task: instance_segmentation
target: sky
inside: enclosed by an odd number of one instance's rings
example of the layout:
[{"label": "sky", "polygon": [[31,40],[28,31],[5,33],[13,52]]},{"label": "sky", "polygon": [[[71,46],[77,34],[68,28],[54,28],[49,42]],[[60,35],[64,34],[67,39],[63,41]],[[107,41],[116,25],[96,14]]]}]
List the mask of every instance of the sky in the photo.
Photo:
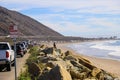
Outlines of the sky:
[{"label": "sky", "polygon": [[120,0],[22,0],[0,0],[0,6],[2,6],[8,8],[8,9],[17,11],[21,13],[29,16],[33,18],[47,26],[60,33],[66,36],[70,36],[87,37],[103,37],[116,36],[120,37]]}]

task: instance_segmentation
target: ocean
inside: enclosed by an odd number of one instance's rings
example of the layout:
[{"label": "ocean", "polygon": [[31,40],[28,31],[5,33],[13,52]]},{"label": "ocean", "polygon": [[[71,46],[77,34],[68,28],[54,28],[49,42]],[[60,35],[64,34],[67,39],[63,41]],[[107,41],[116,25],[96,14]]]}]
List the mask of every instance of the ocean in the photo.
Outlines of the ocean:
[{"label": "ocean", "polygon": [[68,47],[76,51],[76,52],[84,55],[97,57],[107,59],[111,59],[120,61],[120,40],[111,40],[107,41],[102,41],[90,42],[76,43],[78,44],[74,43],[76,44],[71,44],[66,47]]}]

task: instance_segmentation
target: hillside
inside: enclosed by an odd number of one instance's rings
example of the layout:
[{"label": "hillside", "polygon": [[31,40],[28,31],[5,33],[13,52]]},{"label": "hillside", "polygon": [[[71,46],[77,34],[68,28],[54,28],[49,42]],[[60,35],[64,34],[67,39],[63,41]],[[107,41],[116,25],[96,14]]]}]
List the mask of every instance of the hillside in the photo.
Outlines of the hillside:
[{"label": "hillside", "polygon": [[59,37],[60,36],[64,36],[62,35],[46,26],[43,24],[29,17],[18,12],[9,10],[0,6],[0,36],[10,35],[9,34],[9,27],[11,23],[14,24],[15,24],[19,27],[18,28],[19,35],[30,36],[55,36]]}]

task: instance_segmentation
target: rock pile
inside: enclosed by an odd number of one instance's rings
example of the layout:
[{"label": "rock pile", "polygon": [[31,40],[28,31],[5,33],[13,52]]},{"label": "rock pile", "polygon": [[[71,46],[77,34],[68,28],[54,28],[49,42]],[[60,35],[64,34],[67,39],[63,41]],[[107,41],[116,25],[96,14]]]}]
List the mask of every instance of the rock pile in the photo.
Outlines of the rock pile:
[{"label": "rock pile", "polygon": [[[36,62],[32,62],[31,65],[30,67],[29,65],[29,72],[30,72],[32,76],[37,77],[38,77],[38,80],[120,80],[120,79],[119,79],[113,75],[101,69],[100,69],[93,65],[92,64],[90,61],[80,56],[76,55],[75,56],[72,52],[68,51],[64,52],[66,53],[61,53],[63,52],[59,49],[58,49],[51,47],[46,47],[46,48],[42,46],[41,48],[40,46],[39,55],[37,56],[37,60]],[[42,68],[41,66],[42,64]]]}]

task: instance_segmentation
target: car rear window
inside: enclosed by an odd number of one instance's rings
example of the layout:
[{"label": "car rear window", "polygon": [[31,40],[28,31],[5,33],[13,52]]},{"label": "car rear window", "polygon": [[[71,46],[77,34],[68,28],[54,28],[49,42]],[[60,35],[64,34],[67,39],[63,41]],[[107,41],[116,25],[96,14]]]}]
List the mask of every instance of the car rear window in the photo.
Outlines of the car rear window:
[{"label": "car rear window", "polygon": [[8,45],[6,44],[0,44],[0,50],[5,50],[9,49]]}]

